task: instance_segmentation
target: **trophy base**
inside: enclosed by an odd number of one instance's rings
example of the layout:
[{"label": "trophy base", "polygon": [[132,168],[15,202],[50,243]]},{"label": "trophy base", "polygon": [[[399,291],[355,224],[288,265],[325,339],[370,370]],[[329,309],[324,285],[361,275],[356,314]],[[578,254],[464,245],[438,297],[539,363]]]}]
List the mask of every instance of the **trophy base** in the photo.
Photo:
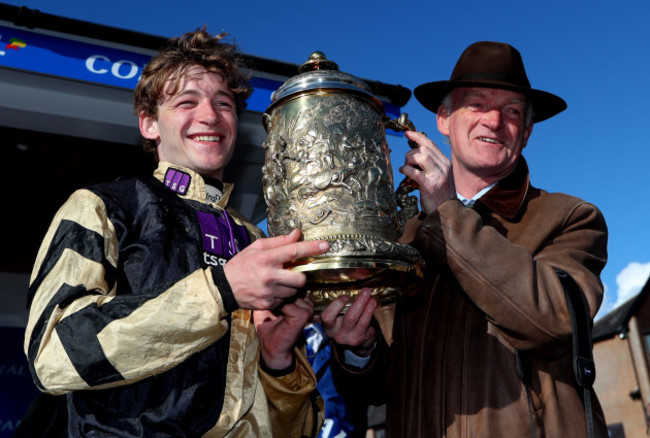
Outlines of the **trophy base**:
[{"label": "trophy base", "polygon": [[305,273],[307,277],[307,284],[303,289],[306,295],[313,301],[316,314],[321,312],[334,300],[343,294],[352,299],[341,312],[345,313],[353,301],[363,288],[369,288],[380,307],[393,303],[401,297],[413,293],[423,276],[422,267],[417,263],[408,263],[397,260],[374,258],[352,257],[340,256],[298,260],[287,267],[295,271]]}]

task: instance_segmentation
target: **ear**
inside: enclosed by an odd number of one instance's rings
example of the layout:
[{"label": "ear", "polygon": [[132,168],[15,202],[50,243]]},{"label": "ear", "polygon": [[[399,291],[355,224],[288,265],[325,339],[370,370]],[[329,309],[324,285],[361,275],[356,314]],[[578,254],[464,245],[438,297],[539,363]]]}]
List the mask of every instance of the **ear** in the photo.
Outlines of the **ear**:
[{"label": "ear", "polygon": [[449,116],[446,109],[443,105],[440,105],[436,114],[436,118],[438,129],[442,135],[449,136]]},{"label": "ear", "polygon": [[142,136],[147,139],[152,140],[158,140],[160,137],[158,127],[157,119],[151,114],[144,111],[141,111],[139,115],[139,128]]}]

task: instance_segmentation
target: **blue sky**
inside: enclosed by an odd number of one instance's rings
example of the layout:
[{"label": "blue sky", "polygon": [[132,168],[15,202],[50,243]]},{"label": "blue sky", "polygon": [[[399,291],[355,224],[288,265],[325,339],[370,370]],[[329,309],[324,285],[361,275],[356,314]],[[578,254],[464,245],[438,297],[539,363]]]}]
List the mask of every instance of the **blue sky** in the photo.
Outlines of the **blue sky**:
[{"label": "blue sky", "polygon": [[[649,127],[647,102],[650,98],[650,36],[647,24],[650,20],[650,3],[644,0],[611,2],[599,1],[490,2],[468,1],[448,2],[420,1],[352,0],[304,1],[154,1],[2,0],[6,3],[21,6],[52,14],[168,37],[176,36],[206,24],[211,33],[226,31],[244,53],[300,64],[317,49],[339,64],[342,70],[357,76],[412,88],[424,82],[447,79],[463,48],[478,40],[508,41],[521,51],[533,87],[557,94],[569,102],[567,111],[535,126],[524,155],[529,164],[533,184],[544,189],[572,194],[597,205],[604,213],[610,231],[608,264],[601,276],[607,290],[601,315],[639,291],[650,274],[650,253],[648,168],[650,164],[650,146],[644,132]],[[404,108],[418,129],[425,132],[448,153],[431,115],[413,98]],[[390,137],[394,169],[402,164],[407,141]],[[401,181],[401,174],[395,173],[395,181]]]}]

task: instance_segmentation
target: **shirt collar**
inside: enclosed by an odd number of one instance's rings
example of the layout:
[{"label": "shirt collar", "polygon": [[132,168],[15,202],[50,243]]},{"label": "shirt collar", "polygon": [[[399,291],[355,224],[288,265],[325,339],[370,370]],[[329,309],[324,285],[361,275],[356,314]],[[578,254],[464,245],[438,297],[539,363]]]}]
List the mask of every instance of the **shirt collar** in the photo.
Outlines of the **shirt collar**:
[{"label": "shirt collar", "polygon": [[[156,178],[182,198],[190,199],[206,203],[206,184],[202,176],[193,170],[166,162],[160,162],[154,174]],[[223,196],[217,203],[213,204],[221,208],[225,208],[234,187],[232,183],[223,183]]]},{"label": "shirt collar", "polygon": [[496,182],[486,187],[473,196],[470,200],[459,193],[457,193],[457,197],[465,206],[470,207],[474,205],[475,201],[482,197],[485,194],[497,184]]}]

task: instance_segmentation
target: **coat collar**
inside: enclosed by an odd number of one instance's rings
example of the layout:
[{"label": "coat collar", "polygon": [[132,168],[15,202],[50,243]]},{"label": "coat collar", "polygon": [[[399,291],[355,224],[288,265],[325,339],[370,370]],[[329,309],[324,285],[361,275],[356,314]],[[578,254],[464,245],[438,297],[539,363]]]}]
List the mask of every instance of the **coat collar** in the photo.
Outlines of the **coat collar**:
[{"label": "coat collar", "polygon": [[514,219],[521,210],[530,188],[529,170],[526,162],[522,155],[514,171],[508,176],[502,180],[494,187],[478,200],[474,208],[479,211],[487,209],[508,219]]}]

